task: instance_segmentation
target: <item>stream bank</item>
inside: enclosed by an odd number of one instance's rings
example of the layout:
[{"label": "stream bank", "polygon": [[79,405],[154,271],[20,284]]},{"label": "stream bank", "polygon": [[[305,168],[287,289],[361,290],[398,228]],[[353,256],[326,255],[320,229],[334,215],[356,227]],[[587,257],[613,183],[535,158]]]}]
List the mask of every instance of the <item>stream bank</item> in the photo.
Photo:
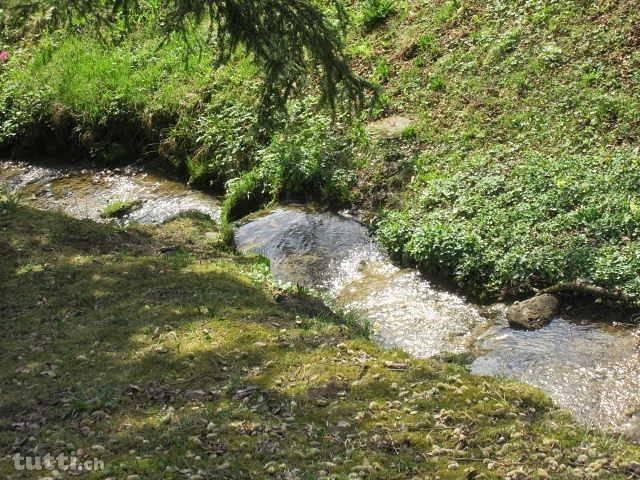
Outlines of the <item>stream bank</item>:
[{"label": "stream bank", "polygon": [[[640,352],[637,345],[637,331],[632,327],[611,325],[607,318],[589,319],[561,316],[539,331],[525,333],[508,327],[503,304],[481,309],[461,296],[439,288],[415,271],[395,266],[362,225],[348,216],[287,206],[254,217],[237,228],[235,239],[240,251],[259,253],[270,259],[273,276],[280,281],[303,285],[321,291],[340,307],[352,311],[372,324],[375,338],[384,347],[402,349],[419,358],[448,353],[467,355],[473,358],[470,371],[483,375],[506,376],[542,388],[560,406],[568,409],[585,424],[637,434],[640,422]],[[5,162],[0,169],[0,179],[20,193],[26,202],[40,208],[61,210],[72,216],[100,220],[100,212],[113,201],[140,201],[140,206],[120,222],[159,223],[187,211],[195,210],[215,218],[219,212],[217,199],[175,182],[138,170],[55,169]]]},{"label": "stream bank", "polygon": [[318,289],[343,308],[354,311],[372,323],[376,340],[385,347],[401,349],[421,358],[446,353],[471,354],[471,372],[483,375],[505,376],[539,387],[550,395],[558,405],[569,410],[583,422],[603,428],[619,429],[637,436],[640,419],[640,353],[637,327],[611,324],[606,317],[590,319],[562,314],[541,330],[529,332],[510,328],[506,318],[506,306],[500,304],[481,308],[461,296],[439,288],[414,270],[397,267],[373,240],[366,228],[348,216],[293,207],[285,207],[257,217],[238,228],[235,239],[240,251],[259,253],[270,259],[274,276],[280,281],[295,283]]}]

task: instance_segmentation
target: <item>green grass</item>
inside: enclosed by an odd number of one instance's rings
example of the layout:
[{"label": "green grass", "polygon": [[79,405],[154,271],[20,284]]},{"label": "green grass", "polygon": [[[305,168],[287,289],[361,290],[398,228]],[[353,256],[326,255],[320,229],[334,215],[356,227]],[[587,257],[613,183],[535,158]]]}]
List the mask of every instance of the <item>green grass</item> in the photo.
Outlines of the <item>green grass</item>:
[{"label": "green grass", "polygon": [[[472,376],[459,365],[412,359],[397,351],[382,351],[341,317],[328,315],[302,292],[283,293],[269,285],[266,264],[261,259],[230,254],[210,233],[217,227],[204,217],[183,217],[157,227],[132,227],[124,229],[21,207],[0,210],[0,321],[2,328],[0,382],[0,473],[3,478],[41,478],[44,472],[15,473],[10,455],[41,453],[76,455],[83,459],[100,458],[107,469],[82,478],[151,479],[214,478],[354,478],[354,474],[368,478],[504,478],[508,472],[523,470],[527,478],[577,478],[598,471],[601,478],[627,478],[640,449],[621,440],[577,427],[536,389],[505,381]],[[169,255],[159,253],[166,244],[179,247]]]},{"label": "green grass", "polygon": [[8,210],[17,208],[20,205],[21,197],[19,192],[13,191],[6,185],[0,185],[0,207]]},{"label": "green grass", "polygon": [[395,2],[392,0],[367,0],[362,6],[360,22],[366,31],[370,31],[383,23],[396,12]]},{"label": "green grass", "polygon": [[88,34],[74,35],[61,32],[45,35],[36,43],[15,47],[10,62],[0,73],[0,146],[20,154],[38,154],[59,155],[71,152],[83,157],[88,156],[106,165],[141,158],[161,159],[183,173],[190,182],[203,186],[219,186],[248,167],[248,153],[254,146],[257,92],[259,81],[257,70],[248,59],[239,59],[230,66],[214,67],[214,52],[208,49],[193,50],[194,34],[187,43],[172,37],[160,48],[161,37],[150,25],[117,42],[105,43]]}]

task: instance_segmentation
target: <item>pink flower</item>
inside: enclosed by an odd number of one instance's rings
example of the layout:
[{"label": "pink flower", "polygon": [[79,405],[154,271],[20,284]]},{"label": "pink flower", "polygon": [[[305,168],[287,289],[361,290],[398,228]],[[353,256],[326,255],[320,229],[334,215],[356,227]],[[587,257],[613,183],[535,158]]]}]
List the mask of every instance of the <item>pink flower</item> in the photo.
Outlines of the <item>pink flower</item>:
[{"label": "pink flower", "polygon": [[9,53],[6,51],[2,50],[1,52],[0,50],[0,63],[5,63],[8,61],[9,57]]}]

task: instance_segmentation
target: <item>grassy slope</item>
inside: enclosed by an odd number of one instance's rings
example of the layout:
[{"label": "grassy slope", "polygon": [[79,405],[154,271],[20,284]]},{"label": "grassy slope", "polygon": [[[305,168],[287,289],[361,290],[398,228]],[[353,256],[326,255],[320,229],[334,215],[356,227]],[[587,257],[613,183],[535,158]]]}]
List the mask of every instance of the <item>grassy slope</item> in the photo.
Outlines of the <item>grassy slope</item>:
[{"label": "grassy slope", "polygon": [[396,112],[416,113],[418,121],[398,140],[371,142],[357,129],[333,128],[304,101],[294,106],[294,119],[269,144],[260,144],[252,127],[256,117],[258,74],[246,58],[211,71],[212,56],[206,51],[185,63],[185,45],[175,41],[159,51],[153,16],[143,18],[132,36],[107,47],[85,36],[46,35],[22,51],[10,47],[12,61],[0,70],[0,145],[13,143],[66,148],[72,144],[100,160],[117,160],[142,154],[166,159],[184,170],[192,183],[222,187],[227,180],[244,177],[232,184],[225,211],[232,219],[274,198],[311,197],[342,204],[352,175],[344,172],[346,152],[353,147],[360,199],[369,206],[383,206],[380,237],[400,257],[453,278],[459,285],[483,298],[524,294],[559,281],[588,277],[600,285],[636,296],[640,295],[640,176],[638,148],[640,121],[640,38],[637,10],[629,0],[555,2],[448,0],[390,2],[358,0],[348,5],[353,21],[347,45],[359,72],[384,86],[382,116]]},{"label": "grassy slope", "polygon": [[180,39],[172,38],[159,50],[161,35],[154,27],[157,18],[138,19],[139,26],[122,39],[109,43],[98,41],[92,33],[73,34],[62,32],[43,34],[41,39],[13,47],[10,63],[0,67],[0,154],[3,148],[17,156],[38,155],[89,158],[106,165],[141,159],[150,159],[180,172],[190,184],[203,188],[226,189],[229,194],[223,214],[235,220],[274,199],[316,200],[344,205],[349,196],[349,181],[353,176],[344,168],[349,164],[351,143],[340,134],[327,112],[318,112],[312,99],[300,99],[292,104],[288,120],[273,121],[280,126],[268,134],[258,124],[260,74],[250,59],[240,54],[227,65],[215,67],[214,51],[193,49],[197,36],[191,31],[189,38],[191,49]]},{"label": "grassy slope", "polygon": [[[14,148],[18,155],[44,152],[49,155],[68,154],[69,150],[82,157],[89,157],[104,163],[138,160],[142,157],[159,158],[186,173],[187,179],[202,186],[218,186],[247,166],[247,153],[253,145],[251,125],[255,122],[256,69],[249,60],[240,59],[231,65],[213,68],[214,54],[206,49],[193,51],[183,41],[173,38],[160,48],[161,35],[151,26],[140,26],[130,35],[119,41],[104,43],[87,34],[74,35],[63,32],[43,34],[42,38],[11,46],[11,61],[0,69],[0,147]],[[151,25],[155,25],[153,19],[145,19]]]},{"label": "grassy slope", "polygon": [[[500,380],[470,376],[462,366],[410,359],[398,352],[383,352],[337,318],[317,318],[299,309],[310,301],[274,301],[274,291],[266,286],[264,264],[257,259],[237,256],[217,248],[216,227],[209,220],[182,218],[159,227],[121,229],[18,206],[0,208],[0,306],[2,366],[0,370],[0,472],[3,478],[18,478],[8,454],[38,451],[102,458],[109,470],[90,478],[186,478],[178,469],[188,469],[193,478],[320,478],[324,472],[332,478],[420,478],[458,478],[473,471],[487,478],[503,478],[507,472],[523,469],[530,478],[577,478],[589,471],[611,479],[631,476],[626,463],[640,454],[638,447],[578,428],[535,389]],[[173,246],[171,254],[158,253],[165,246]]]},{"label": "grassy slope", "polygon": [[[633,295],[640,295],[640,156],[640,49],[639,12],[632,1],[577,1],[555,2],[448,0],[428,1],[398,2],[397,13],[371,34],[353,36],[350,49],[364,60],[361,67],[386,85],[387,110],[418,114],[417,124],[404,136],[413,138],[415,157],[400,163],[400,175],[391,187],[395,197],[388,203],[395,212],[381,224],[381,237],[392,250],[431,269],[451,275],[462,286],[481,295],[518,294],[561,281],[586,278]],[[390,155],[376,176],[385,179],[384,170],[398,170],[398,162]],[[383,152],[397,151],[398,142],[381,146]]]}]

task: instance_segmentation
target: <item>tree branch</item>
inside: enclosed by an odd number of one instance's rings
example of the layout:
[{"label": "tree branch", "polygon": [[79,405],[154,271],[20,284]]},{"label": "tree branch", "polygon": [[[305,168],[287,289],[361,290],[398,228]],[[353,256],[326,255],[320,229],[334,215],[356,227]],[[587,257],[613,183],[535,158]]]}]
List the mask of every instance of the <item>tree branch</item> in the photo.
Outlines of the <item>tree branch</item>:
[{"label": "tree branch", "polygon": [[[368,92],[375,98],[376,92],[373,86],[353,73],[344,54],[340,26],[334,26],[328,21],[323,12],[309,0],[164,0],[161,5],[163,14],[160,22],[165,34],[181,33],[184,37],[191,28],[207,23],[209,31],[203,40],[216,48],[219,62],[227,62],[240,46],[253,56],[264,72],[264,86],[262,96],[263,113],[268,116],[274,111],[283,111],[290,97],[304,88],[308,76],[317,76],[322,103],[335,110],[338,101],[345,101],[351,111],[365,107]],[[44,0],[27,2],[15,0],[13,6],[23,17],[54,8],[57,21],[67,24],[83,17],[99,27],[113,23],[123,16],[126,20],[143,10],[139,0]],[[344,20],[344,12],[338,0],[334,0],[340,18]]]}]

